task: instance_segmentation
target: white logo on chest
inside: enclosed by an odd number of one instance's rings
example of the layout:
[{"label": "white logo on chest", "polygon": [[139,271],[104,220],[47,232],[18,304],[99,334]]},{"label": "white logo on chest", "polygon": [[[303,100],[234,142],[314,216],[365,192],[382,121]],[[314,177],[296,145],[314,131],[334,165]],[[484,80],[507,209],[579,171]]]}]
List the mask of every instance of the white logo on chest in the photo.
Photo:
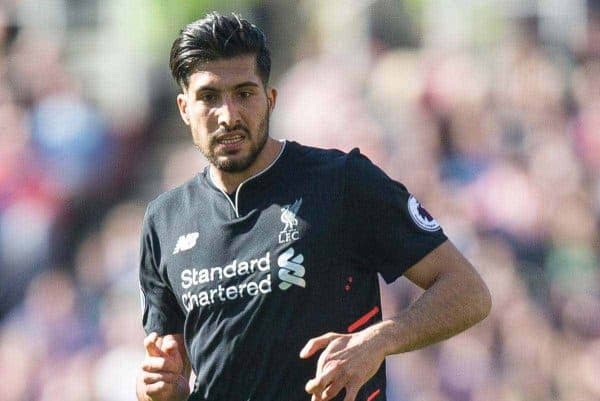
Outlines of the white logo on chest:
[{"label": "white logo on chest", "polygon": [[303,265],[304,259],[302,254],[299,254],[294,257],[294,249],[290,247],[277,258],[277,263],[280,268],[278,275],[282,282],[278,285],[281,290],[286,290],[291,287],[292,284],[303,288],[307,285],[304,279],[305,269]]},{"label": "white logo on chest", "polygon": [[302,198],[296,200],[293,204],[289,205],[284,205],[281,209],[282,214],[280,218],[281,222],[285,225],[283,229],[279,234],[279,244],[287,243],[293,240],[299,240],[299,231],[297,230],[298,222],[297,218],[297,214],[302,204]]},{"label": "white logo on chest", "polygon": [[197,240],[199,236],[199,232],[193,232],[179,237],[174,250],[172,255],[174,255],[192,248],[196,245]]}]

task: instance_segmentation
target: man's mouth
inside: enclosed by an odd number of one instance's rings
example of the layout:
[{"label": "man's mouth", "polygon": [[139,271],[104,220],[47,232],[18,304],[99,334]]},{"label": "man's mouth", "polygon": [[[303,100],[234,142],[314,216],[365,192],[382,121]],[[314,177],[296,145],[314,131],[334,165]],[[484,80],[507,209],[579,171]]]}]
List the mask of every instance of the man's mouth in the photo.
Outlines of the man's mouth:
[{"label": "man's mouth", "polygon": [[224,137],[217,140],[218,143],[226,145],[229,145],[238,143],[244,140],[244,136],[242,135],[233,135],[225,137]]}]

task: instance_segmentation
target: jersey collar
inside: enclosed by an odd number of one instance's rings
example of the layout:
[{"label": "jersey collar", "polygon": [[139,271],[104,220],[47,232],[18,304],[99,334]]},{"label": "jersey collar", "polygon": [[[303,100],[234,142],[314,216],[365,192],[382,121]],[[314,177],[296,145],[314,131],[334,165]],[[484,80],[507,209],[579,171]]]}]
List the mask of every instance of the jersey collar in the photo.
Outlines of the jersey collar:
[{"label": "jersey collar", "polygon": [[206,180],[211,187],[221,192],[230,203],[235,213],[236,217],[239,217],[238,201],[240,190],[245,184],[262,176],[264,176],[271,171],[281,158],[287,146],[287,140],[281,140],[282,144],[281,148],[275,159],[267,166],[262,170],[240,183],[237,188],[234,194],[230,195],[221,189],[215,182],[212,175],[212,171],[209,164],[205,169],[204,174]]}]

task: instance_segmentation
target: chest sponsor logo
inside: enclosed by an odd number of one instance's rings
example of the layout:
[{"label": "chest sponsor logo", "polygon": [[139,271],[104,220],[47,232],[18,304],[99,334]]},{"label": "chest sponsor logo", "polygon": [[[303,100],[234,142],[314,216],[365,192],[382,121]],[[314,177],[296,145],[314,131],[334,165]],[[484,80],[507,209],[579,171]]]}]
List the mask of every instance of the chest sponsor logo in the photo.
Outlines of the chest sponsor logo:
[{"label": "chest sponsor logo", "polygon": [[295,253],[294,249],[290,247],[278,257],[277,263],[280,268],[278,275],[282,282],[278,285],[281,290],[287,290],[293,285],[305,288],[306,284],[304,279],[305,269],[302,263],[304,262],[304,258],[302,254],[294,255]]},{"label": "chest sponsor logo", "polygon": [[423,230],[432,232],[436,231],[440,229],[440,225],[427,211],[418,201],[415,197],[411,195],[408,200],[408,210],[411,217],[417,226]]},{"label": "chest sponsor logo", "polygon": [[199,234],[198,232],[193,232],[179,237],[174,250],[173,255],[177,254],[181,252],[186,251],[193,248],[196,244]]},{"label": "chest sponsor logo", "polygon": [[281,215],[280,219],[283,224],[284,222],[284,227],[282,231],[280,231],[278,240],[280,244],[287,243],[299,239],[299,232],[297,229],[298,224],[297,215],[300,208],[302,204],[302,198],[296,200],[293,204],[285,205],[281,209]]},{"label": "chest sponsor logo", "polygon": [[[195,308],[231,301],[240,298],[249,298],[272,292],[271,285],[271,268],[270,255],[268,251],[263,257],[247,260],[241,260],[235,259],[230,263],[224,266],[217,266],[205,268],[187,268],[181,271],[180,278],[180,285],[184,291],[181,297],[182,304],[188,313]],[[233,281],[239,281],[233,285],[227,285]]]},{"label": "chest sponsor logo", "polygon": [[[272,293],[271,256],[270,252],[266,252],[264,256],[245,260],[235,259],[227,265],[202,268],[186,268],[180,272],[181,301],[186,312],[190,312],[196,308],[227,302],[238,299],[255,297]],[[277,257],[278,275],[280,282],[278,288],[284,292],[293,286],[306,288],[304,261],[303,254],[296,254],[295,250],[290,247]]]}]

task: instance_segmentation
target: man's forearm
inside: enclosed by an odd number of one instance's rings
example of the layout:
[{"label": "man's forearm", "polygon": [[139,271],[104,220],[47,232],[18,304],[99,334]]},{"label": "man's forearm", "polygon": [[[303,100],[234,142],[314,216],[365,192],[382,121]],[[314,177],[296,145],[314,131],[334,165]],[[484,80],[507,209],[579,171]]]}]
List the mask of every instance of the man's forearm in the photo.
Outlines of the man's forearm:
[{"label": "man's forearm", "polygon": [[377,342],[387,355],[412,351],[443,340],[461,332],[482,320],[488,315],[491,307],[491,299],[488,289],[478,276],[472,276],[467,279],[462,275],[449,273],[440,276],[431,287],[426,290],[419,298],[398,316],[388,319],[368,328],[370,338]]}]

